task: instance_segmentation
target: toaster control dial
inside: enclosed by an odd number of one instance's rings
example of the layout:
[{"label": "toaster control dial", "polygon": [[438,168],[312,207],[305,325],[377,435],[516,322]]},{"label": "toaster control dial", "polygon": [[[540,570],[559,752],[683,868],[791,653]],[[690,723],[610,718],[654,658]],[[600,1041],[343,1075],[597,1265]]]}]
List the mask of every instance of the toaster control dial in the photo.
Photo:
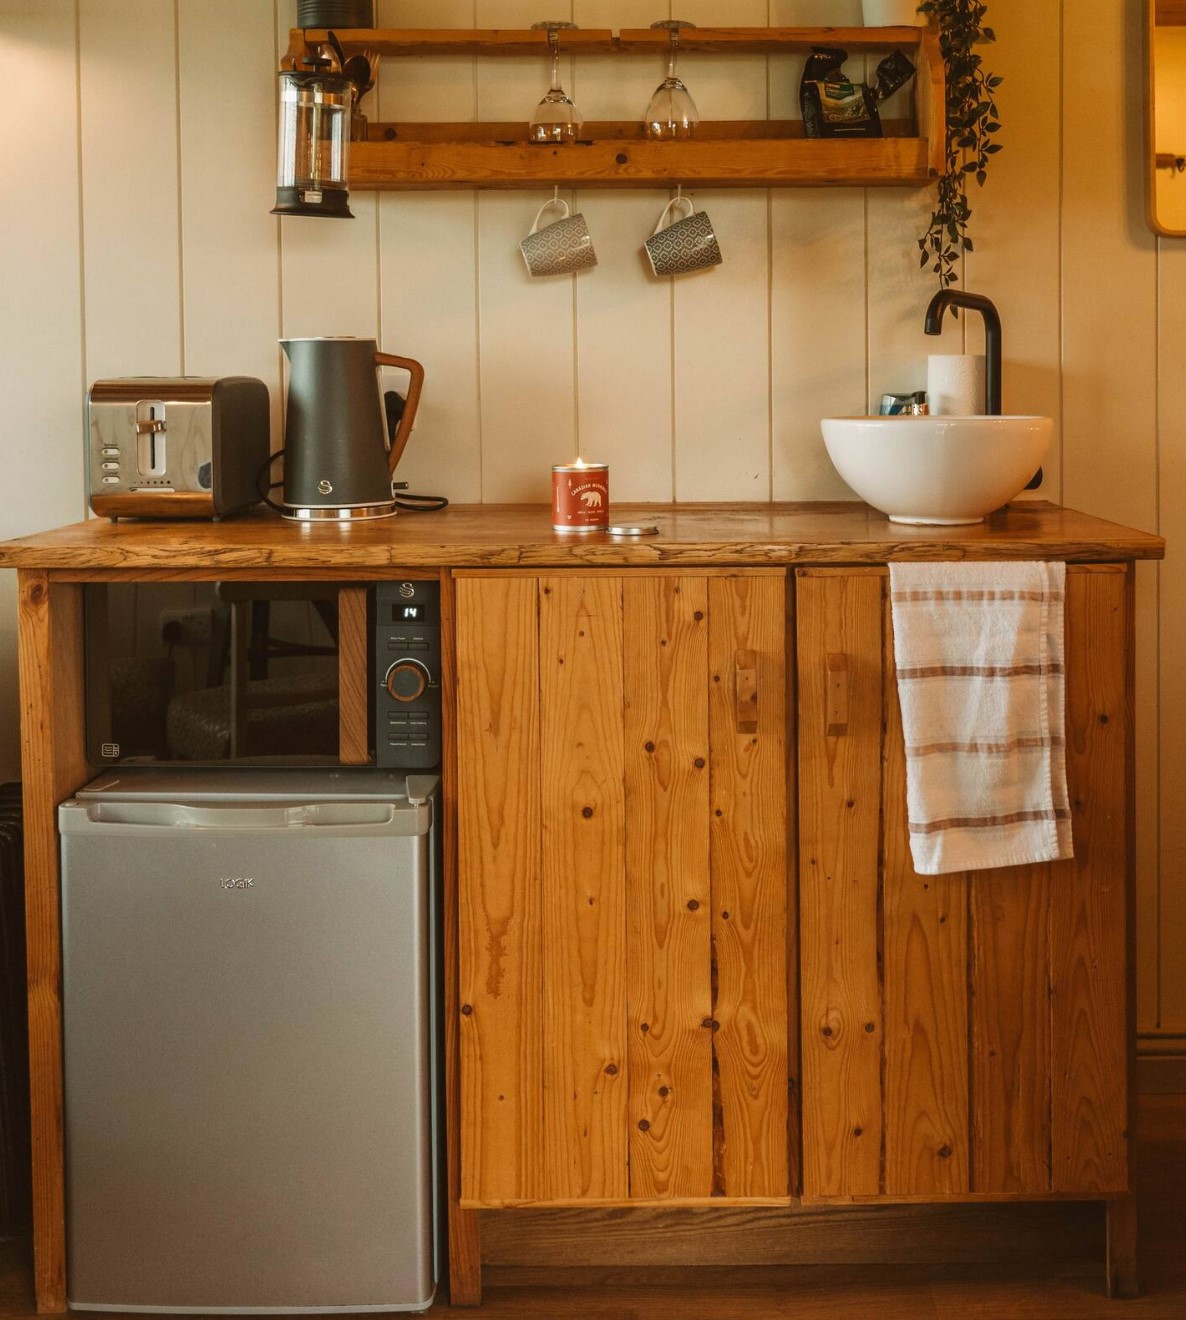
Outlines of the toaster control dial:
[{"label": "toaster control dial", "polygon": [[431,673],[423,663],[415,659],[408,658],[399,660],[390,666],[385,677],[385,685],[390,696],[398,702],[410,702],[419,699],[431,684]]}]

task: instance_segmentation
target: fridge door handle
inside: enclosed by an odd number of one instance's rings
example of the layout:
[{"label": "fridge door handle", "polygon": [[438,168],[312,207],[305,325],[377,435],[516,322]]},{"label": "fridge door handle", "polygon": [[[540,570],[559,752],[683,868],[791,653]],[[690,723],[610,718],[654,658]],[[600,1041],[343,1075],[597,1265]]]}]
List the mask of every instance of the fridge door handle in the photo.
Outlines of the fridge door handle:
[{"label": "fridge door handle", "polygon": [[333,828],[338,831],[354,828],[369,831],[393,825],[400,811],[407,809],[393,803],[339,802],[262,805],[257,803],[205,805],[158,802],[98,802],[86,804],[84,818],[71,822],[88,830],[100,830],[105,826],[141,827],[150,830],[230,830],[272,831],[298,829]]}]

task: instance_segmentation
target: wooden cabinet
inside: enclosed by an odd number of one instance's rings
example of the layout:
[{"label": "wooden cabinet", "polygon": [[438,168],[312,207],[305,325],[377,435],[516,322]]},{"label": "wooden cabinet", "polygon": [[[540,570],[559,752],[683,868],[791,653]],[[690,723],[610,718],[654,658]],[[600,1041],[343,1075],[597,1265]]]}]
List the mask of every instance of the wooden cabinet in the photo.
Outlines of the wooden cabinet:
[{"label": "wooden cabinet", "polygon": [[[1010,1258],[1016,1238],[996,1235],[990,1216],[952,1216],[953,1240],[914,1210],[871,1218],[866,1207],[803,1210],[793,1198],[944,1200],[951,1197],[1077,1197],[1108,1200],[1109,1288],[1134,1291],[1136,1208],[1128,1186],[1128,900],[1131,869],[1131,565],[1072,566],[1069,576],[1068,752],[1077,860],[1061,866],[919,882],[907,865],[882,563],[892,559],[1160,559],[1161,539],[1054,506],[1026,503],[973,528],[897,529],[860,506],[678,506],[617,509],[619,517],[661,525],[645,543],[554,536],[544,508],[453,508],[422,520],[292,529],[265,513],[207,525],[92,521],[0,545],[0,567],[19,569],[36,1297],[40,1311],[62,1310],[67,1299],[56,805],[90,777],[84,754],[82,583],[94,581],[376,581],[439,572],[443,621],[445,992],[450,1290],[454,1305],[479,1300],[482,1260],[525,1266],[588,1239],[597,1264],[755,1260],[749,1240],[787,1243],[786,1261],[917,1259],[972,1259],[967,1235],[985,1230],[986,1259]],[[342,697],[359,715],[366,686],[363,599],[353,594]],[[558,1202],[669,1205],[767,1201],[733,1213],[552,1210]],[[788,684],[786,573],[807,560],[822,567],[798,572],[797,679]],[[803,895],[802,977],[797,966],[797,866],[787,858],[787,824],[797,816]],[[366,750],[361,724],[342,722],[343,752]],[[534,1202],[550,1207],[537,1214],[462,1209]],[[848,657],[847,709],[842,707],[834,655]],[[785,756],[795,744],[804,772],[800,794]],[[800,1103],[800,983],[805,1087]]]},{"label": "wooden cabinet", "polygon": [[[886,569],[874,567],[798,569],[794,581],[797,702],[786,711],[785,580],[778,571],[456,574],[462,1198],[464,1205],[738,1199],[889,1200],[1123,1196],[1129,1188],[1129,941],[1130,577],[1124,566],[1086,565],[1068,569],[1067,765],[1074,819],[1074,861],[926,878],[912,869],[905,817],[905,760],[895,682]],[[798,880],[787,864],[787,713],[797,716]]]},{"label": "wooden cabinet", "polygon": [[1119,564],[1067,568],[1067,761],[1076,857],[1067,862],[922,878],[911,867],[905,816],[905,760],[895,685],[886,570],[876,568],[801,569],[796,574],[804,1199],[926,1199],[989,1197],[1118,1197],[1130,1187],[1128,942],[1130,937],[1131,571]]},{"label": "wooden cabinet", "polygon": [[788,951],[785,578],[784,572],[574,572],[456,573],[457,804],[459,853],[461,1204],[786,1199],[793,1187],[789,1059],[797,1057],[794,1014],[788,1014]]}]

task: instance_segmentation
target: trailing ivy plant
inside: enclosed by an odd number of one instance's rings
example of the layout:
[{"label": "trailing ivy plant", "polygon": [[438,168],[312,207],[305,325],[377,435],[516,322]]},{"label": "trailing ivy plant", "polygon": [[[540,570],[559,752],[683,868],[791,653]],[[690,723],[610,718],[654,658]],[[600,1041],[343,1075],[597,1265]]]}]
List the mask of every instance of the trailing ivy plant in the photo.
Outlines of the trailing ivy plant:
[{"label": "trailing ivy plant", "polygon": [[980,187],[984,184],[990,157],[1001,150],[1001,145],[992,139],[1001,127],[993,94],[1003,79],[984,70],[976,45],[995,40],[995,33],[983,24],[987,6],[979,0],[923,0],[918,9],[938,24],[940,50],[945,64],[947,120],[945,170],[937,180],[935,206],[926,232],[918,241],[921,268],[930,264],[943,289],[958,281],[957,262],[963,253],[974,251],[968,229],[971,212],[966,191],[969,178],[973,176]]}]

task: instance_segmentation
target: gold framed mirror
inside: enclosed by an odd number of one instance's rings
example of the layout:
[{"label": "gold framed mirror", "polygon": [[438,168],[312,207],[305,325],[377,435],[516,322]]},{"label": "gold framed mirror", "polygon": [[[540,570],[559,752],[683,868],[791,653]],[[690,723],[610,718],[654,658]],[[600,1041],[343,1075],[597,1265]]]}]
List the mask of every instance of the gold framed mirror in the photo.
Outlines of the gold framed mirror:
[{"label": "gold framed mirror", "polygon": [[1147,0],[1146,55],[1147,98],[1146,111],[1147,216],[1150,227],[1158,234],[1186,238],[1186,0]]}]

